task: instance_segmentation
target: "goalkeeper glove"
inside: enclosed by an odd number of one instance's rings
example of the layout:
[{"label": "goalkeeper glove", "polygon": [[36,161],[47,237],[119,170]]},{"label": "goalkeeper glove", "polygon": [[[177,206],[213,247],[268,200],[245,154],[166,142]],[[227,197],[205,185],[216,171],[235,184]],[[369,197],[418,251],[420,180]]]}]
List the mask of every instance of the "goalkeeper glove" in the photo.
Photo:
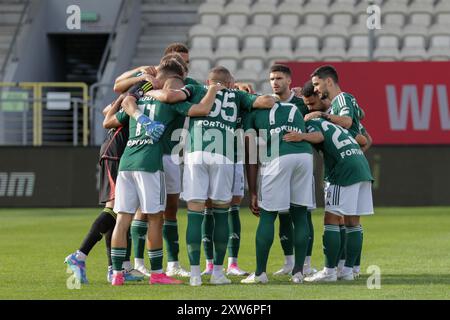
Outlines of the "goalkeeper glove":
[{"label": "goalkeeper glove", "polygon": [[161,137],[163,134],[165,129],[165,125],[160,122],[156,121],[152,121],[149,117],[141,113],[137,115],[136,114],[135,118],[138,123],[142,125],[146,132],[146,135],[150,137],[154,142],[158,142]]}]

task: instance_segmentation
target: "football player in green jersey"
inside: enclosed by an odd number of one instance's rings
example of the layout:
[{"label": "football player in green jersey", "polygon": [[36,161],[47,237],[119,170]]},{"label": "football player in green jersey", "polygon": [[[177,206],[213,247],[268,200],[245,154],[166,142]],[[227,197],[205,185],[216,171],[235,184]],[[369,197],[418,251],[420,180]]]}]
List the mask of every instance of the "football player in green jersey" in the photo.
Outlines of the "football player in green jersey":
[{"label": "football player in green jersey", "polygon": [[[144,95],[146,91],[140,88],[127,97],[123,102],[125,106],[131,104],[136,106],[136,97],[138,108],[133,117],[129,117],[123,110],[116,115],[116,125],[129,121],[130,137],[120,163],[117,183],[115,209],[118,214],[117,223],[113,234],[111,251],[114,272],[112,281],[112,285],[123,285],[122,263],[126,241],[126,232],[132,220],[132,216],[139,206],[143,213],[148,215],[149,232],[147,234],[148,250],[152,272],[149,283],[172,284],[182,283],[162,273],[162,213],[165,208],[166,195],[165,190],[162,159],[163,155],[163,144],[150,137],[141,119],[146,117],[155,122],[159,121],[170,128],[170,123],[176,119],[178,113],[191,116],[203,116],[209,113],[213,104],[216,94],[222,87],[212,84],[202,100],[197,104],[184,103],[172,105],[166,105]],[[159,83],[164,84],[173,81],[183,81],[183,75],[184,71],[180,64],[175,61],[169,61],[165,65],[159,65],[157,77]]]},{"label": "football player in green jersey", "polygon": [[[303,279],[303,267],[309,241],[309,225],[307,219],[307,208],[313,206],[313,161],[311,144],[304,142],[286,142],[282,138],[285,133],[292,131],[301,133],[306,132],[303,116],[295,105],[290,103],[277,103],[271,110],[259,110],[251,112],[247,117],[245,123],[246,133],[252,128],[259,131],[260,138],[264,139],[267,149],[270,153],[268,161],[263,159],[259,151],[261,167],[260,184],[258,196],[256,189],[256,178],[257,164],[247,164],[247,172],[252,212],[260,217],[256,237],[256,258],[257,262],[256,271],[247,278],[241,283],[264,283],[268,282],[266,271],[267,260],[274,235],[274,223],[279,212],[289,211],[293,227],[293,243],[295,259],[291,273],[293,283],[301,283]],[[272,148],[279,149],[275,153]],[[265,130],[266,136],[261,130]]]},{"label": "football player in green jersey", "polygon": [[[164,213],[164,220],[163,235],[166,246],[168,261],[166,272],[169,276],[179,276],[188,277],[189,273],[181,267],[178,261],[179,247],[178,238],[178,228],[176,216],[181,185],[180,169],[177,161],[172,161],[168,147],[176,145],[179,141],[167,141],[163,159],[167,196],[166,209]],[[147,276],[151,276],[144,264],[145,238],[147,231],[147,217],[138,210],[133,220],[131,227],[131,236],[135,245],[133,246],[134,256],[134,267]],[[160,64],[172,59],[180,63],[184,70],[184,74],[185,84],[199,84],[194,80],[187,77],[188,70],[189,54],[188,49],[184,44],[174,43],[165,48],[165,54],[161,60]],[[136,86],[136,82],[148,81],[154,83],[157,70],[157,66],[137,69],[126,72],[117,79],[115,87],[122,89],[132,84]],[[183,116],[179,115],[176,121],[172,122],[171,126],[175,129],[183,126],[184,120]]]},{"label": "football player in green jersey", "polygon": [[[320,99],[318,95],[315,91],[311,81],[308,81],[303,88],[303,98],[309,109],[312,113],[317,112],[329,112],[329,99]],[[360,146],[362,151],[365,152],[369,149],[372,144],[372,138],[360,121],[360,130],[361,134],[359,134],[354,138]],[[340,225],[341,235],[341,251],[340,258],[337,269],[339,277],[344,267],[345,263],[345,225],[343,217],[341,217]],[[360,263],[361,255],[359,255],[355,263],[353,270],[355,278],[358,278],[360,273]],[[362,121],[365,115],[363,109],[359,107],[359,117]],[[325,195],[327,192],[328,182],[325,182]]]},{"label": "football player in green jersey", "polygon": [[[294,104],[302,115],[304,117],[309,111],[302,98],[296,96],[295,91],[291,89],[292,77],[292,73],[289,67],[281,64],[274,64],[270,69],[269,78],[273,93],[274,96],[281,102]],[[291,274],[294,264],[294,254],[293,249],[294,237],[292,220],[288,210],[284,212],[279,212],[279,236],[285,259],[284,266],[273,274],[276,275],[286,275]],[[314,238],[314,233],[311,215],[311,210],[315,209],[315,204],[310,208],[308,210],[308,220],[310,233],[309,237],[310,241],[306,258],[305,257],[304,275],[309,275],[317,271],[311,267],[311,257]]]},{"label": "football player in green jersey", "polygon": [[[239,109],[269,108],[274,105],[275,99],[269,95],[257,97],[246,92],[233,89],[224,89],[217,94],[216,101],[212,111],[207,117],[190,119],[189,126],[189,134],[186,140],[185,163],[183,181],[183,197],[188,203],[188,216],[187,239],[188,251],[191,267],[191,275],[190,284],[194,286],[202,285],[200,270],[201,229],[206,199],[212,199],[215,224],[213,233],[214,253],[214,264],[210,282],[214,284],[227,284],[232,282],[223,273],[222,266],[227,246],[229,233],[227,217],[232,197],[232,190],[234,167],[234,141]],[[148,94],[164,102],[171,103],[187,100],[194,103],[201,99],[205,93],[205,87],[188,85],[181,90],[156,90]],[[229,71],[223,67],[215,67],[210,71],[207,82],[208,84],[218,82],[222,83],[228,88],[232,86],[232,77]]]},{"label": "football player in green jersey", "polygon": [[[227,249],[228,253],[228,264],[226,272],[227,275],[241,276],[245,276],[250,273],[241,269],[238,264],[238,255],[240,247],[241,239],[240,205],[244,196],[244,166],[243,161],[238,161],[238,145],[244,146],[244,136],[242,131],[242,134],[237,134],[235,146],[235,153],[234,174],[232,194],[233,196],[228,214],[229,236]],[[206,267],[201,275],[212,275],[214,263],[213,242],[214,220],[211,201],[207,201],[202,226],[202,239],[206,261]],[[240,110],[238,114],[237,123],[238,133],[242,125],[242,119],[246,111]],[[231,87],[235,87],[235,82],[233,77]],[[248,88],[242,88],[242,91],[248,91]]]},{"label": "football player in green jersey", "polygon": [[351,95],[342,91],[339,86],[339,81],[337,72],[332,66],[327,65],[317,68],[311,75],[311,80],[316,92],[322,100],[327,98],[331,100],[331,106],[330,113],[326,114],[318,112],[313,113],[308,116],[308,119],[324,116],[327,120],[344,128],[349,130],[354,138],[360,133],[359,123],[360,125],[360,109],[355,98]]},{"label": "football player in green jersey", "polygon": [[283,138],[287,141],[307,141],[315,144],[323,152],[325,169],[325,180],[329,183],[325,197],[325,208],[323,244],[325,257],[325,268],[304,280],[309,282],[336,281],[338,277],[336,268],[341,254],[341,245],[342,239],[340,227],[341,217],[344,217],[346,234],[345,241],[345,250],[346,254],[345,265],[339,276],[340,280],[354,280],[353,268],[362,248],[362,228],[360,224],[360,216],[373,214],[372,187],[373,180],[368,163],[359,145],[348,130],[321,118],[315,118],[306,123],[308,133],[289,133]]},{"label": "football player in green jersey", "polygon": [[[178,208],[179,195],[181,188],[181,176],[179,162],[171,160],[177,157],[169,157],[170,151],[168,151],[163,158],[165,168],[164,173],[166,177],[167,199],[166,209],[164,215],[164,230],[163,234],[168,255],[167,275],[177,275],[185,277],[189,276],[189,272],[183,269],[178,261],[179,246],[178,241],[178,229],[176,215]],[[144,264],[145,235],[147,231],[147,227],[146,216],[141,214],[138,210],[135,216],[131,228],[131,236],[134,242],[135,268],[149,277],[149,273]],[[157,71],[157,66],[143,66],[126,72],[117,78],[114,87],[114,91],[127,90],[133,85],[141,81],[155,81],[154,77]],[[175,59],[185,66],[186,72],[184,84],[201,85],[201,83],[187,76],[189,63],[189,50],[187,46],[182,43],[171,43],[165,50],[161,63],[166,59]],[[235,86],[252,93],[253,89],[249,84],[243,83],[236,83]],[[182,127],[184,118],[180,115],[174,126],[178,127]],[[172,148],[179,142],[177,141],[168,141]]]},{"label": "football player in green jersey", "polygon": [[270,69],[269,78],[273,93],[273,95],[277,98],[279,102],[286,103],[291,103],[296,105],[302,115],[305,116],[309,111],[302,98],[297,97],[295,93],[291,88],[292,78],[292,73],[289,67],[281,64],[274,64]]}]

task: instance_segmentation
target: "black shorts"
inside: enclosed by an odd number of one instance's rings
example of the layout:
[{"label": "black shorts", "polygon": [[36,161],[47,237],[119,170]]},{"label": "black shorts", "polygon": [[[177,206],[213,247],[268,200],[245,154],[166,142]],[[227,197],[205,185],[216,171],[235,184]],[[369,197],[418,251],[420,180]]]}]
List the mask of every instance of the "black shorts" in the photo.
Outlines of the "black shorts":
[{"label": "black shorts", "polygon": [[113,201],[115,198],[115,190],[117,174],[118,174],[119,162],[118,160],[113,160],[105,158],[100,160],[100,183],[99,200],[100,204],[104,204],[109,201]]}]

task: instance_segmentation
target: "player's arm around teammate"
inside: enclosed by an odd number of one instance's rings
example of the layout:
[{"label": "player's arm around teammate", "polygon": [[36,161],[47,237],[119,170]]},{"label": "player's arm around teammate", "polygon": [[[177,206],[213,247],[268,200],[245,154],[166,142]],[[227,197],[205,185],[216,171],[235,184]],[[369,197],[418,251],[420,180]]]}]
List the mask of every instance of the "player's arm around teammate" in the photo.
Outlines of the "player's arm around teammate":
[{"label": "player's arm around teammate", "polygon": [[157,71],[156,67],[152,66],[144,66],[126,72],[124,73],[116,79],[113,90],[117,93],[121,93],[125,92],[130,88],[137,83],[141,81],[150,81],[152,77],[156,76]]}]

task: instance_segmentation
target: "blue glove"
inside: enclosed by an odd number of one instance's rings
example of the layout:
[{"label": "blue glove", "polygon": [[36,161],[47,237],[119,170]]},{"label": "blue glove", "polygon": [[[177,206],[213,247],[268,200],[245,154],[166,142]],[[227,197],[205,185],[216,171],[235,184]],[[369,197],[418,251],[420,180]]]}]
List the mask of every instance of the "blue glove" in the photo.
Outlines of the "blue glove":
[{"label": "blue glove", "polygon": [[158,142],[161,137],[163,134],[165,129],[165,125],[160,122],[156,121],[152,121],[149,117],[143,114],[137,118],[137,122],[141,124],[146,131],[146,135],[150,137],[154,142]]}]

